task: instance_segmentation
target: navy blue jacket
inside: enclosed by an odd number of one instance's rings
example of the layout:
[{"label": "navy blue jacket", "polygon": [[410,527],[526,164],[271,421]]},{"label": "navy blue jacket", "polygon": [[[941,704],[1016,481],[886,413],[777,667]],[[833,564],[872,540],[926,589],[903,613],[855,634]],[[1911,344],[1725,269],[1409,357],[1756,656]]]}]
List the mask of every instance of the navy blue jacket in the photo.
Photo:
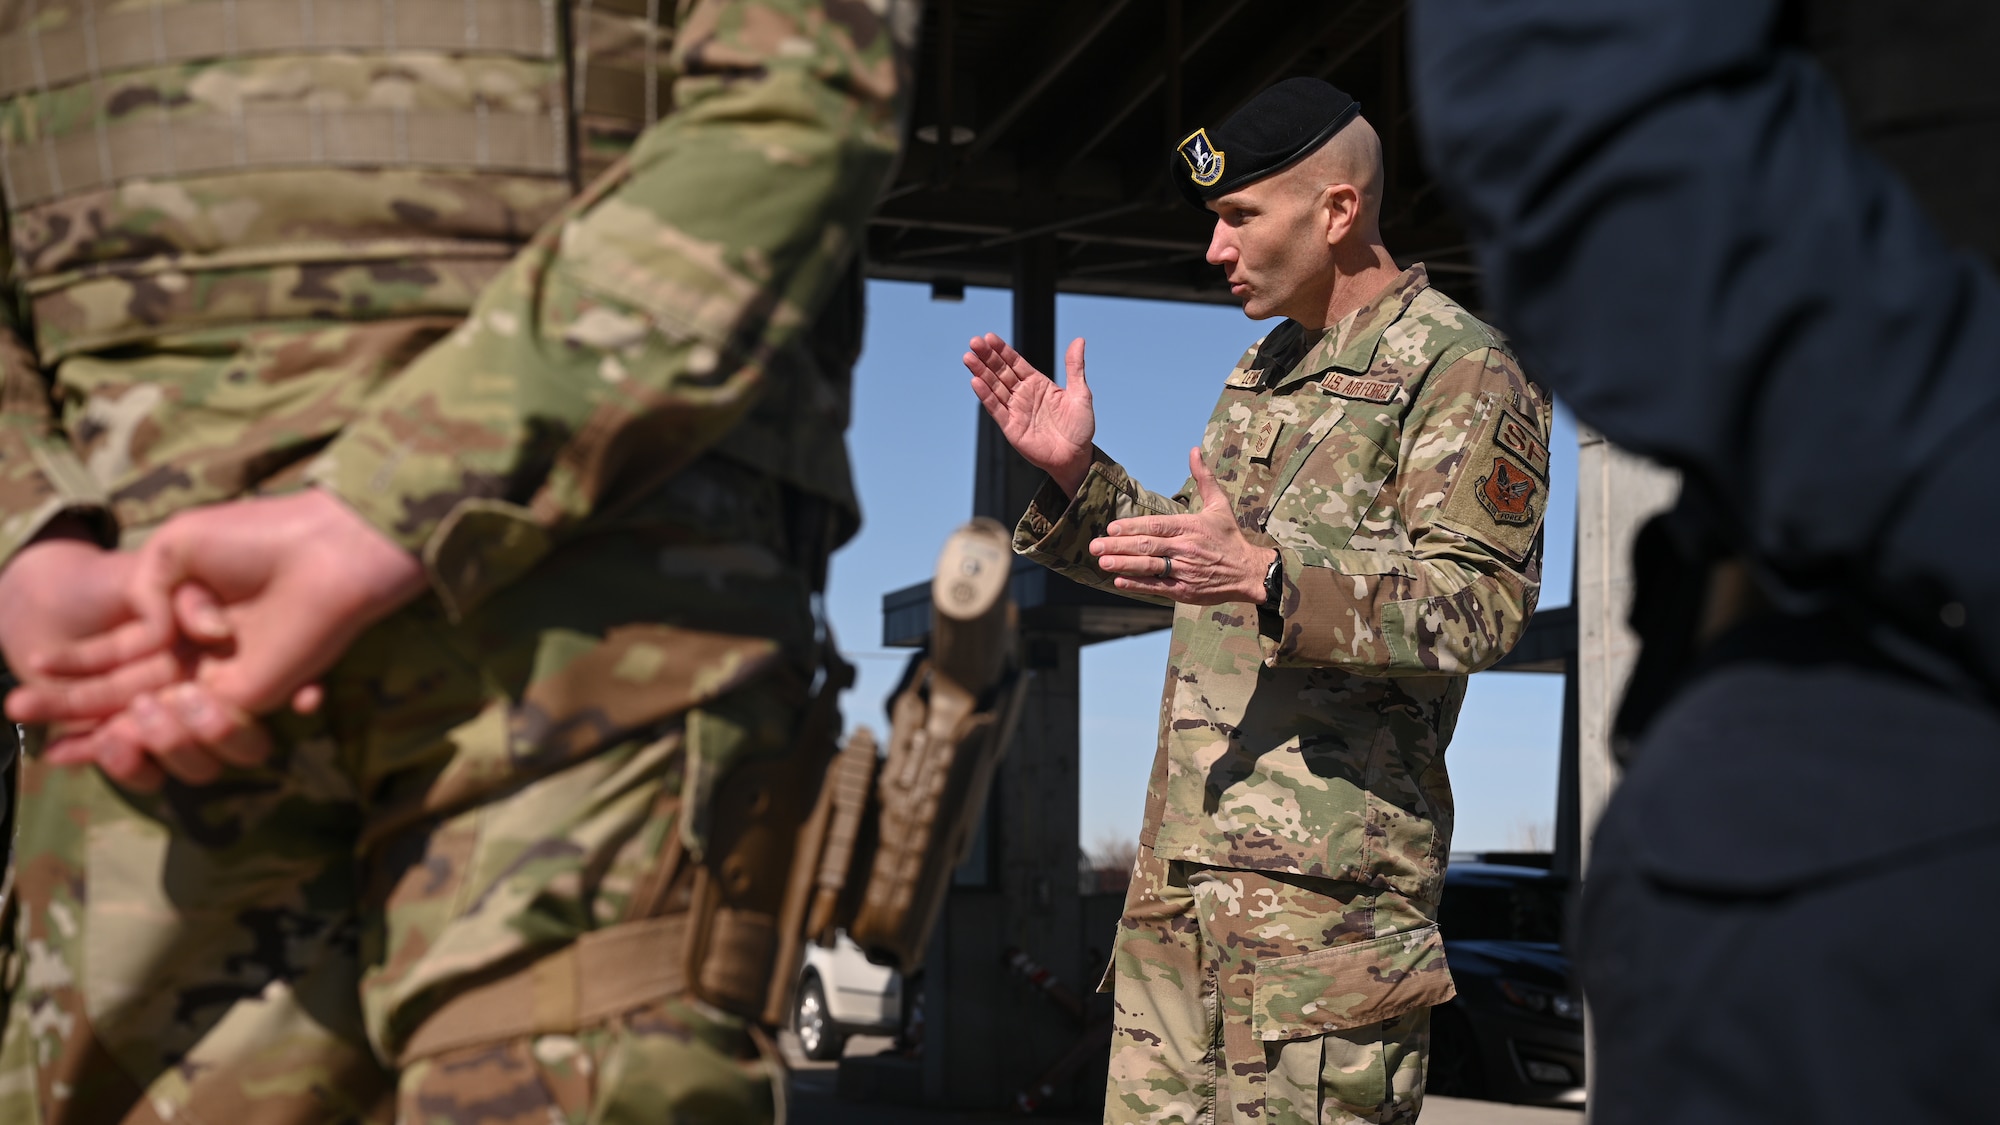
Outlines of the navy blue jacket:
[{"label": "navy blue jacket", "polygon": [[1766,589],[1796,614],[1835,610],[1865,626],[1886,648],[1939,656],[1979,692],[2000,686],[2000,284],[1983,261],[1947,245],[1896,178],[1851,139],[1833,88],[1814,63],[1776,34],[1781,5],[1768,0],[1418,0],[1412,14],[1412,78],[1428,159],[1475,239],[1496,321],[1511,334],[1529,370],[1614,442],[1680,469],[1730,548],[1754,560]]}]

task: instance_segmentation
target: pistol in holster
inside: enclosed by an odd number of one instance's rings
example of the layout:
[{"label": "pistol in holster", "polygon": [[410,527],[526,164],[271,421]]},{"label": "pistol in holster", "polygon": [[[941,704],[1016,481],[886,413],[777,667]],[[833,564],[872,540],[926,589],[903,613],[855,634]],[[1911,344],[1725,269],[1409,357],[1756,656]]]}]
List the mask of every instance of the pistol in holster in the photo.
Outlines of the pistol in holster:
[{"label": "pistol in holster", "polygon": [[[932,629],[927,651],[918,654],[891,704],[892,736],[870,792],[875,831],[862,824],[850,869],[866,876],[844,900],[823,894],[808,931],[824,942],[838,925],[875,960],[910,972],[921,964],[953,872],[966,855],[999,762],[1011,740],[1025,692],[1016,649],[1019,622],[1008,589],[1012,558],[1007,532],[995,521],[980,519],[954,533],[942,553],[933,585]],[[851,744],[842,757],[856,776],[866,764],[861,748]]]},{"label": "pistol in holster", "polygon": [[[689,920],[689,976],[692,993],[733,1012],[778,1025],[788,1016],[804,940],[830,943],[843,928],[874,959],[910,972],[920,966],[954,869],[966,852],[1024,697],[1016,654],[1017,614],[1007,590],[1012,558],[1007,532],[993,520],[979,520],[954,532],[942,551],[933,584],[931,636],[891,703],[892,730],[885,756],[865,726],[834,750],[837,713],[827,701],[834,682],[824,682],[808,709],[801,735],[812,745],[792,763],[820,781],[812,788],[757,783],[754,763],[720,794],[713,824],[746,826],[726,839],[719,835],[697,876]],[[733,905],[760,882],[783,894],[748,909]]]}]

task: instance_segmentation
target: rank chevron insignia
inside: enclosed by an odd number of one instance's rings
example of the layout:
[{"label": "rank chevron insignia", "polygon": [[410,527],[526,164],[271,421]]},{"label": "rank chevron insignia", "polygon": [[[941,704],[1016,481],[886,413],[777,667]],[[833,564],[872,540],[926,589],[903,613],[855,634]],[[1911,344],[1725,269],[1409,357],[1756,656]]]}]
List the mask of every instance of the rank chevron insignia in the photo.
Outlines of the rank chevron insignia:
[{"label": "rank chevron insignia", "polygon": [[1178,150],[1189,166],[1190,176],[1194,183],[1204,188],[1212,186],[1222,178],[1226,155],[1223,151],[1215,149],[1207,136],[1204,128],[1197,130],[1178,145]]}]

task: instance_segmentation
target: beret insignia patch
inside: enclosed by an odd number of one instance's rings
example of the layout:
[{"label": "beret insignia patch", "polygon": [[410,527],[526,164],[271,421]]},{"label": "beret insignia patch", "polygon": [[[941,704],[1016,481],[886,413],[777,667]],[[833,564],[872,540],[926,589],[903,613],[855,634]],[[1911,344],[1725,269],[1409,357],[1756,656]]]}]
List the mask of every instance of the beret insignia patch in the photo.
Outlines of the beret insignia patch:
[{"label": "beret insignia patch", "polygon": [[1213,147],[1204,128],[1197,130],[1180,143],[1178,150],[1188,165],[1190,177],[1194,183],[1204,188],[1212,186],[1222,179],[1224,172],[1226,153]]}]

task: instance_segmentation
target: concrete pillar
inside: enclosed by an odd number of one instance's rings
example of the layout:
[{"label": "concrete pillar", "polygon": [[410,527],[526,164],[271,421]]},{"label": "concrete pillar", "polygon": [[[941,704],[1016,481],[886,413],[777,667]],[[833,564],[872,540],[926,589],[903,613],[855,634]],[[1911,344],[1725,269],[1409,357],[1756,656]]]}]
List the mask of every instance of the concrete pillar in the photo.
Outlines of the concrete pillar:
[{"label": "concrete pillar", "polygon": [[[1078,883],[1079,635],[1031,630],[1021,638],[1030,683],[1015,737],[1001,764],[981,835],[985,860],[961,868],[932,946],[925,984],[925,1098],[930,1103],[991,1109],[1009,1106],[1066,1052],[1078,1033],[1071,1017],[1004,965],[1008,948],[1020,949],[1079,997],[1096,983],[1082,980],[1082,931]],[[1060,379],[1060,360],[1055,337],[1057,247],[1052,238],[1024,240],[1017,249],[1012,344],[1035,366]],[[974,511],[1013,526],[1044,477],[1019,457],[981,411]]]},{"label": "concrete pillar", "polygon": [[1638,640],[1627,625],[1633,589],[1632,546],[1641,525],[1672,504],[1679,490],[1677,475],[1611,445],[1592,430],[1579,427],[1577,580],[1578,632],[1577,706],[1578,712],[1577,779],[1580,866],[1587,867],[1591,835],[1618,779],[1610,739],[1611,724],[1638,653]]},{"label": "concrete pillar", "polygon": [[[1592,834],[1617,782],[1618,769],[1612,754],[1610,728],[1638,652],[1638,641],[1627,624],[1633,591],[1632,546],[1641,525],[1672,504],[1679,490],[1678,475],[1617,448],[1586,427],[1579,427],[1576,598],[1579,636],[1573,690],[1566,692],[1566,711],[1573,699],[1576,713],[1574,760],[1574,781],[1564,787],[1575,798],[1575,852],[1577,869],[1586,871]],[[1586,1003],[1585,1028],[1587,1042],[1593,1035],[1592,1019]],[[1589,1050],[1586,1051],[1586,1086],[1592,1083]]]}]

